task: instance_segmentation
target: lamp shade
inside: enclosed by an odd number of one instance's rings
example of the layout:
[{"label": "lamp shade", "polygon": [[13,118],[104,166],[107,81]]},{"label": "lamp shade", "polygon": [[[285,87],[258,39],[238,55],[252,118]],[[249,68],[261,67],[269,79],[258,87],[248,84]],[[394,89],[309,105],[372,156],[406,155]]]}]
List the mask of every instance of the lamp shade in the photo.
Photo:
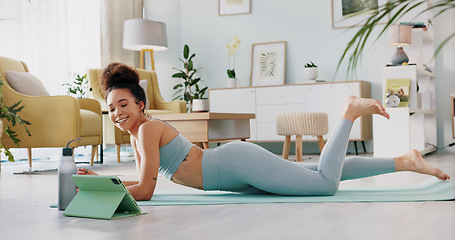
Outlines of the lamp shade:
[{"label": "lamp shade", "polygon": [[130,50],[140,51],[144,49],[153,49],[154,51],[158,51],[167,50],[167,42],[166,27],[165,23],[150,20],[146,19],[129,19],[124,22],[123,43],[123,48]]},{"label": "lamp shade", "polygon": [[412,33],[412,26],[408,25],[394,25],[390,27],[389,32],[389,44],[392,45],[397,45],[402,46],[407,45],[411,45]]}]

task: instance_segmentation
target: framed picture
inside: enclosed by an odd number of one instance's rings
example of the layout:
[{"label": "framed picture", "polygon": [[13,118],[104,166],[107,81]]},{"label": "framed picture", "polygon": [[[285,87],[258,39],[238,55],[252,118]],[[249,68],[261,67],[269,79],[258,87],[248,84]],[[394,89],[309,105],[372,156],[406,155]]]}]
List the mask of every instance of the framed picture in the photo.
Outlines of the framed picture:
[{"label": "framed picture", "polygon": [[[332,28],[344,28],[356,26],[362,26],[363,24],[379,6],[381,6],[387,3],[387,0],[331,0],[332,6]],[[385,23],[389,20],[384,18],[384,22],[379,23]]]},{"label": "framed picture", "polygon": [[251,0],[218,0],[218,2],[219,16],[228,15],[242,14],[246,14],[251,13]]},{"label": "framed picture", "polygon": [[252,51],[251,76],[251,86],[278,85],[285,84],[285,74],[286,52],[286,44],[285,40],[280,42],[260,43],[253,44]]}]

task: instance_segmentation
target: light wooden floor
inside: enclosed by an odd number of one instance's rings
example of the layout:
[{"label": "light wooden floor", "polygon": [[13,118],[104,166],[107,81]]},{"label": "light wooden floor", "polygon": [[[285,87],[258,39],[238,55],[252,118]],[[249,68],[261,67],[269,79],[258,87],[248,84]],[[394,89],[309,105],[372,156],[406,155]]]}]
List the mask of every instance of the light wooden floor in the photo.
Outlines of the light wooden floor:
[{"label": "light wooden floor", "polygon": [[[50,204],[57,203],[57,177],[50,175],[13,175],[12,173],[27,170],[26,162],[16,164],[3,164],[0,176],[0,240],[15,239],[134,239],[382,239],[426,239],[451,240],[455,239],[455,201],[396,203],[329,203],[226,205],[196,206],[166,206],[141,208],[148,214],[136,217],[111,221],[64,217],[58,210],[49,208]],[[359,180],[342,182],[348,185],[406,185],[426,180],[427,176],[410,173],[397,173]],[[426,157],[429,162],[443,169],[455,178],[455,151],[451,149],[439,151]],[[131,161],[115,166],[114,159],[108,160],[105,166],[94,166],[104,174],[119,174],[124,179],[135,179],[134,165]],[[176,185],[160,177],[157,191],[171,190],[194,191]],[[35,169],[56,167],[56,162],[42,162],[33,164]],[[316,161],[317,157],[304,156],[304,161]],[[79,163],[80,168],[86,166]]]}]

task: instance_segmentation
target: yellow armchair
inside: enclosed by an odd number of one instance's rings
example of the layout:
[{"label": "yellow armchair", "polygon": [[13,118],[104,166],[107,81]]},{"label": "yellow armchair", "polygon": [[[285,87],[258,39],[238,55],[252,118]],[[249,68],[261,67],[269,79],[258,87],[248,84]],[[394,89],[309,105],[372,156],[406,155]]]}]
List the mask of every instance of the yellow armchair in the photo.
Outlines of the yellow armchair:
[{"label": "yellow armchair", "polygon": [[[103,141],[107,144],[116,144],[117,160],[120,163],[120,150],[121,144],[130,144],[130,137],[128,132],[124,132],[119,129],[112,123],[107,115],[107,106],[105,102],[104,93],[100,86],[99,77],[103,70],[104,69],[89,69],[89,77],[93,95],[95,99],[99,101],[102,107],[103,111],[105,111],[106,115],[103,115]],[[137,69],[140,80],[147,80],[147,86],[146,93],[149,103],[149,108],[145,110],[145,113],[152,116],[155,114],[186,113],[186,102],[182,100],[167,102],[164,100],[160,92],[156,72],[139,69]]]},{"label": "yellow armchair", "polygon": [[[81,137],[81,141],[75,141],[71,143],[71,147],[85,146],[92,145],[91,165],[97,152],[97,145],[100,145],[102,141],[102,115],[100,103],[92,99],[79,99],[69,96],[30,96],[19,93],[11,87],[5,73],[6,71],[23,72],[28,72],[27,65],[20,61],[4,57],[0,57],[0,76],[4,83],[2,94],[3,94],[3,102],[8,106],[20,101],[24,108],[19,113],[21,117],[31,123],[28,127],[32,136],[28,136],[23,126],[17,125],[12,130],[17,132],[20,141],[19,146],[15,146],[9,137],[5,135],[2,136],[1,141],[6,147],[13,148],[27,148],[29,165],[32,166],[32,159],[31,148],[42,148],[65,147],[70,140]],[[3,125],[10,125],[8,121],[3,121]]]}]

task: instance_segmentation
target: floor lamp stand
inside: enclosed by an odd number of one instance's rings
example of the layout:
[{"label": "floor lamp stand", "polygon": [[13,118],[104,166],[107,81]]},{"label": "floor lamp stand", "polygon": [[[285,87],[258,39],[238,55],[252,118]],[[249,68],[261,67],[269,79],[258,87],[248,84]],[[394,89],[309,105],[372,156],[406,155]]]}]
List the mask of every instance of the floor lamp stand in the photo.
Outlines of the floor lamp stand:
[{"label": "floor lamp stand", "polygon": [[150,53],[151,65],[151,70],[153,71],[155,70],[155,66],[154,57],[153,49],[142,49],[140,53],[140,69],[145,69],[144,62],[144,58],[145,52],[149,52]]}]

